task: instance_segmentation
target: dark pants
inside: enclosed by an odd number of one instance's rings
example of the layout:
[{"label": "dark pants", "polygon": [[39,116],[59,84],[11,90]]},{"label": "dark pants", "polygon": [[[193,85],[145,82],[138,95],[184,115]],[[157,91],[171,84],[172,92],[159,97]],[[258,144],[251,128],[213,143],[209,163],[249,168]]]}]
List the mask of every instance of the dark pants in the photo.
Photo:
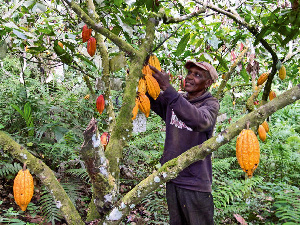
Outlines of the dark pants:
[{"label": "dark pants", "polygon": [[180,188],[175,185],[171,182],[168,182],[166,186],[166,194],[169,213],[170,221],[170,225],[213,225],[213,221],[214,207],[212,194],[209,192],[204,192],[194,191],[186,189]]}]

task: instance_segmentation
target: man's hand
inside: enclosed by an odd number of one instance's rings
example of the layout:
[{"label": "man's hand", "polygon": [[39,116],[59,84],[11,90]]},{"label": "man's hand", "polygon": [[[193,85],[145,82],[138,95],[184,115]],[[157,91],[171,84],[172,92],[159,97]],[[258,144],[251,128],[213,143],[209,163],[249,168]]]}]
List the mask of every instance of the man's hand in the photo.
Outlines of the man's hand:
[{"label": "man's hand", "polygon": [[164,91],[171,85],[169,79],[169,75],[166,73],[162,71],[162,72],[158,70],[154,67],[150,65],[149,64],[150,69],[154,71],[153,77],[156,79],[159,84],[160,88]]}]

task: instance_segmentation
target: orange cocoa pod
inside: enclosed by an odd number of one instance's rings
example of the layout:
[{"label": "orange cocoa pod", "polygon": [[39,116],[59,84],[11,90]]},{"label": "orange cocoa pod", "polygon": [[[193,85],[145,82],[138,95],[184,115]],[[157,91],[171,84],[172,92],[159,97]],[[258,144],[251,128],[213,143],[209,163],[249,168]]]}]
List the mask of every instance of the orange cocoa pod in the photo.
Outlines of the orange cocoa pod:
[{"label": "orange cocoa pod", "polygon": [[270,73],[266,72],[262,74],[261,74],[257,81],[257,86],[262,85],[267,79],[269,75],[269,74]]},{"label": "orange cocoa pod", "polygon": [[140,93],[144,93],[145,94],[147,90],[146,84],[146,80],[144,78],[140,78],[138,85],[138,92]]},{"label": "orange cocoa pod", "polygon": [[156,100],[160,93],[160,87],[156,79],[152,76],[147,75],[145,76],[147,91],[151,97],[155,100]]},{"label": "orange cocoa pod", "polygon": [[101,95],[97,98],[96,102],[96,106],[97,110],[101,115],[105,107],[105,102],[104,97],[105,96]]},{"label": "orange cocoa pod", "polygon": [[270,101],[274,99],[276,97],[276,93],[275,92],[271,90],[269,94],[269,99]]},{"label": "orange cocoa pod", "polygon": [[[160,63],[158,59],[155,55],[150,55],[148,63],[150,63],[148,64],[154,67],[158,70],[161,71],[161,68]],[[154,74],[154,71],[151,70],[151,73]]]},{"label": "orange cocoa pod", "polygon": [[266,139],[266,132],[265,128],[261,125],[260,124],[258,130],[259,138],[264,142]]},{"label": "orange cocoa pod", "polygon": [[152,71],[149,66],[150,65],[145,65],[144,67],[143,65],[142,74],[146,75],[150,75],[151,76],[152,75]]},{"label": "orange cocoa pod", "polygon": [[145,114],[145,115],[147,118],[150,114],[150,101],[148,97],[144,94],[139,94],[138,99],[139,103],[138,101],[138,109]]},{"label": "orange cocoa pod", "polygon": [[92,31],[92,29],[90,29],[86,26],[88,25],[84,25],[82,31],[82,39],[83,43],[88,41],[90,39]]},{"label": "orange cocoa pod", "polygon": [[138,113],[139,105],[138,107],[139,102],[138,98],[136,98],[135,105],[132,111],[132,112],[133,115],[132,120],[136,119],[136,117]]},{"label": "orange cocoa pod", "polygon": [[253,175],[254,170],[256,169],[259,163],[260,153],[259,141],[258,140],[255,134],[252,130],[248,129],[243,129],[239,135],[236,142],[236,156],[239,164],[244,172],[245,171],[250,179]]},{"label": "orange cocoa pod", "polygon": [[269,132],[269,127],[267,121],[264,121],[261,125],[263,126],[266,132]]},{"label": "orange cocoa pod", "polygon": [[19,205],[22,211],[25,211],[27,207],[30,202],[34,192],[34,187],[33,178],[28,169],[25,169],[25,165],[24,168],[18,172],[18,173],[14,180],[13,188],[14,198],[17,205]]},{"label": "orange cocoa pod", "polygon": [[96,39],[94,37],[90,37],[92,38],[89,38],[87,45],[87,51],[90,56],[93,57],[96,51]]}]

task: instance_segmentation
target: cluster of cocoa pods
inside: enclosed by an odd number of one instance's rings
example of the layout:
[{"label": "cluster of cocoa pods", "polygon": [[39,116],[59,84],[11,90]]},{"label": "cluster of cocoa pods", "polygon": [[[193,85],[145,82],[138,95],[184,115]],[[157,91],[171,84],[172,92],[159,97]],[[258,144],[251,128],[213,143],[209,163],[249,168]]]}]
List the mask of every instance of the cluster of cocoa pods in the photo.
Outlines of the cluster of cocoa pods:
[{"label": "cluster of cocoa pods", "polygon": [[96,49],[96,39],[93,37],[91,37],[92,29],[89,29],[87,25],[84,25],[82,31],[82,39],[83,43],[87,42],[87,50],[88,54],[92,57],[95,55]]},{"label": "cluster of cocoa pods", "polygon": [[149,65],[153,66],[159,70],[160,71],[161,71],[161,67],[158,58],[154,55],[150,55],[148,62],[149,63],[143,66],[142,72],[143,76],[140,79],[138,85],[137,95],[135,103],[135,106],[132,111],[133,116],[132,119],[133,121],[136,117],[139,109],[142,113],[144,113],[146,117],[148,117],[150,113],[150,101],[146,94],[147,93],[154,99],[156,100],[160,93],[160,87],[157,81],[152,75],[153,75],[153,71],[150,69]]}]

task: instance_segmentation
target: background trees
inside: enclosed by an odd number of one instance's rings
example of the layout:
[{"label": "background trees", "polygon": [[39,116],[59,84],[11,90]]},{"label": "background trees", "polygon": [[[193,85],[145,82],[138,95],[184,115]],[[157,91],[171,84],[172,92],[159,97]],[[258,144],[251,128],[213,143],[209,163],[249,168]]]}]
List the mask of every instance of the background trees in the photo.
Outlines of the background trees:
[{"label": "background trees", "polygon": [[[11,135],[1,132],[0,144],[4,148],[2,170],[4,179],[11,181],[20,164],[10,167],[15,157],[20,162],[25,162],[36,177],[43,197],[48,220],[56,221],[60,219],[59,209],[66,221],[71,224],[94,220],[109,223],[118,223],[131,213],[129,221],[138,215],[138,210],[155,220],[155,211],[160,207],[143,198],[150,195],[155,203],[163,194],[158,191],[154,198],[152,191],[162,189],[164,183],[182,169],[209,152],[217,150],[214,163],[216,180],[214,189],[217,208],[217,221],[224,223],[235,220],[231,212],[240,212],[248,221],[274,219],[292,222],[299,218],[293,201],[281,203],[281,199],[286,199],[280,191],[274,196],[274,188],[291,190],[286,193],[292,200],[295,193],[299,193],[297,179],[299,172],[298,154],[299,138],[299,102],[289,106],[269,120],[272,125],[267,141],[261,148],[265,150],[256,177],[247,181],[239,180],[243,175],[237,165],[234,153],[234,138],[249,119],[253,129],[276,111],[299,100],[299,43],[298,39],[299,25],[298,1],[289,2],[259,1],[235,2],[225,1],[209,2],[206,6],[198,1],[114,1],[65,1],[57,2],[39,1],[3,2],[1,9],[3,16],[1,20],[1,84],[1,129]],[[156,54],[163,68],[170,73],[174,87],[181,88],[181,78],[185,73],[182,67],[186,59],[206,60],[215,65],[220,75],[218,82],[210,91],[220,99],[222,107],[214,138],[210,140],[200,149],[191,149],[189,156],[185,155],[161,168],[156,167],[163,147],[164,132],[161,120],[154,115],[147,119],[147,132],[132,135],[131,111],[134,105],[137,84],[145,58],[152,53]],[[81,32],[84,23],[93,30],[92,35],[97,41],[97,52],[93,58],[86,53],[86,43],[82,43]],[[95,100],[100,93],[106,100],[105,112],[99,116],[95,109]],[[105,152],[98,140],[102,132],[110,132],[110,139]],[[270,72],[269,78],[264,85],[257,87],[256,80],[262,72]],[[252,213],[250,209],[258,202],[262,207],[269,207],[267,215],[262,215],[259,209]],[[278,79],[278,69],[283,65],[287,68],[287,76],[285,80]],[[281,96],[266,104],[271,89]],[[59,40],[63,45],[63,52],[58,52],[56,47]],[[93,192],[87,192],[82,186],[93,187]],[[279,203],[272,209],[268,204],[272,205],[277,197]],[[289,164],[288,172],[277,172]],[[262,193],[268,193],[273,196],[269,201]],[[223,215],[228,216],[228,221],[219,220]],[[140,207],[152,208],[153,214]],[[52,170],[60,181],[56,182]],[[80,178],[73,183],[74,176]],[[163,200],[160,206],[165,210]],[[253,194],[257,202],[252,202]],[[136,164],[143,165],[141,170]],[[286,130],[284,134],[278,131]]]}]

